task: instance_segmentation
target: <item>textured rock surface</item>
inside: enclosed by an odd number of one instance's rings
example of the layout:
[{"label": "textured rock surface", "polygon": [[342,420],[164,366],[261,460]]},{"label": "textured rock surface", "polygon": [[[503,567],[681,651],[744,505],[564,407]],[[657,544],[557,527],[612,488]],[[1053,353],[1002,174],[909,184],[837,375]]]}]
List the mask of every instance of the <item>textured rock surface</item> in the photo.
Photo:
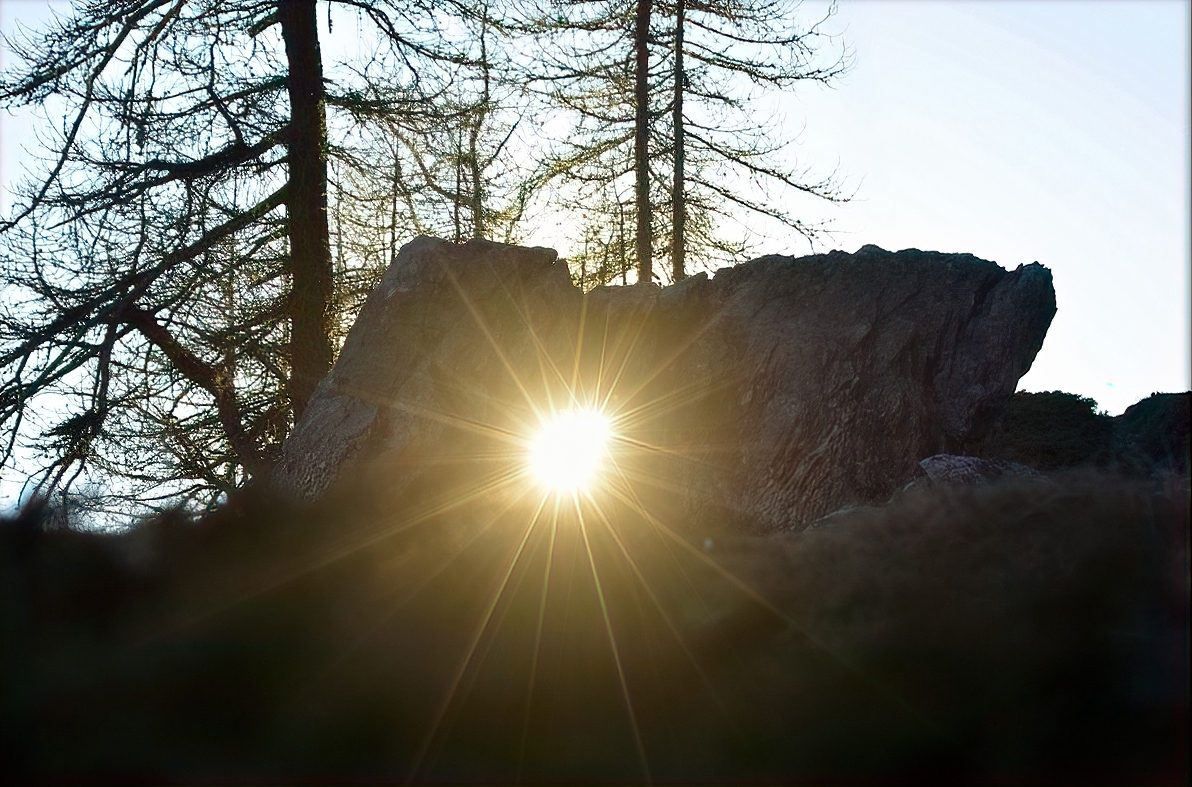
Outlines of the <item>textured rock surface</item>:
[{"label": "textured rock surface", "polygon": [[640,490],[686,527],[736,527],[761,532],[796,529],[842,506],[885,502],[924,456],[965,452],[981,436],[1029,368],[1056,310],[1050,273],[1037,263],[1009,271],[976,257],[909,250],[893,253],[874,247],[799,258],[770,256],[664,288],[600,288],[582,297],[550,249],[523,249],[482,242],[460,246],[421,237],[407,245],[365,306],[331,374],[323,381],[287,444],[277,478],[280,487],[312,497],[359,463],[392,465],[394,483],[446,467],[465,468],[483,456],[495,478],[517,455],[517,438],[536,420],[535,409],[575,398],[606,401],[627,440],[622,459]]},{"label": "textured rock surface", "polygon": [[[516,396],[496,348],[527,370],[525,352],[533,354],[529,326],[557,334],[556,320],[568,321],[582,299],[553,250],[477,242],[459,245],[421,236],[405,246],[364,305],[330,374],[320,383],[303,416],[284,446],[283,459],[275,474],[276,485],[302,497],[317,497],[361,458],[394,464],[394,484],[407,483],[429,456],[441,461],[466,419],[475,423],[503,419],[492,407]],[[547,306],[529,315],[518,314],[521,305]]]},{"label": "textured rock surface", "polygon": [[1047,478],[1040,473],[1026,466],[1006,460],[940,454],[921,460],[919,464],[928,480],[934,485],[984,486],[1006,478],[1029,480],[1041,480]]}]

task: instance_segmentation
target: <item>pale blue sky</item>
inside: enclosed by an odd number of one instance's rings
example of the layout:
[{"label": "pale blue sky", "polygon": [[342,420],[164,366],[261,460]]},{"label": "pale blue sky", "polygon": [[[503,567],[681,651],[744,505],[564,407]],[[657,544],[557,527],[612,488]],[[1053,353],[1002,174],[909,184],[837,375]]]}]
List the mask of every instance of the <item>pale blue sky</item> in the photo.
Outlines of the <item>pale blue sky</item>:
[{"label": "pale blue sky", "polygon": [[856,65],[833,90],[812,90],[783,102],[789,120],[805,124],[799,152],[808,162],[835,161],[858,188],[854,203],[824,212],[840,229],[828,246],[851,251],[868,242],[893,250],[908,247],[975,254],[1010,268],[1037,260],[1053,270],[1059,310],[1035,365],[1020,385],[1027,390],[1064,390],[1091,397],[1114,415],[1151,392],[1189,389],[1189,3],[1172,0],[1010,2],[844,1],[831,25],[855,51]]},{"label": "pale blue sky", "polygon": [[[831,219],[837,232],[819,247],[853,251],[868,242],[893,250],[909,247],[975,254],[1010,268],[1037,260],[1053,270],[1059,310],[1036,364],[1020,385],[1029,390],[1064,390],[1091,397],[1113,414],[1152,392],[1189,390],[1189,2],[1182,0],[947,1],[844,0],[828,26],[855,52],[855,67],[831,89],[811,89],[777,99],[771,104],[799,134],[798,159],[822,172],[837,167],[857,197],[840,207],[807,205],[808,216]],[[0,180],[6,186],[20,171],[22,146],[30,143],[26,122],[0,116]],[[0,0],[0,28],[9,31],[15,19],[35,19],[45,0]],[[764,251],[802,255],[809,250],[802,240],[773,238]]]}]

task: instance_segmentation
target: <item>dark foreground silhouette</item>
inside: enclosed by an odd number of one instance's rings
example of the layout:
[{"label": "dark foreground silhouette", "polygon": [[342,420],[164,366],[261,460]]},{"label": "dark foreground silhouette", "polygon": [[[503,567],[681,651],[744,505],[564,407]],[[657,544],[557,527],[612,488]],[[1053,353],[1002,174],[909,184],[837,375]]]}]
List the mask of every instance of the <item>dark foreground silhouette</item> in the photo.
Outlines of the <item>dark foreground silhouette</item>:
[{"label": "dark foreground silhouette", "polygon": [[845,514],[800,535],[758,538],[696,533],[607,501],[578,515],[548,501],[536,520],[534,499],[446,498],[449,488],[412,490],[396,501],[358,486],[304,509],[249,491],[200,522],[171,514],[120,537],[42,531],[36,507],[1,527],[4,778],[73,782],[509,782],[1092,783],[1181,783],[1187,766],[1187,480],[1170,481],[1165,488],[1087,473],[1042,483],[914,492],[880,508]]}]

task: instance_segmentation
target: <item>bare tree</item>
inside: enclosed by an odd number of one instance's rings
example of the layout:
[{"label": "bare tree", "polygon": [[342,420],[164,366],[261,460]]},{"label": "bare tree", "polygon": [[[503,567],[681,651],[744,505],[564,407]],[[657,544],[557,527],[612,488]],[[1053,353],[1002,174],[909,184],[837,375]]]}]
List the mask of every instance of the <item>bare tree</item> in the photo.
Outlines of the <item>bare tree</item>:
[{"label": "bare tree", "polygon": [[286,188],[287,226],[290,250],[290,361],[289,398],[295,419],[299,418],[316,385],[330,368],[333,356],[329,333],[331,299],[333,286],[327,211],[326,115],[322,63],[318,37],[315,0],[280,0],[277,12],[286,54],[287,89],[290,115],[286,130],[288,181]]},{"label": "bare tree", "polygon": [[606,199],[623,191],[626,178],[633,182],[634,259],[640,281],[653,277],[652,257],[669,254],[672,263],[664,274],[676,281],[687,275],[689,257],[701,268],[744,254],[745,244],[722,233],[721,220],[751,213],[769,217],[811,241],[825,229],[782,207],[781,189],[832,201],[847,199],[833,175],[813,178],[808,170],[794,172],[780,159],[785,145],[782,134],[755,114],[754,103],[767,89],[789,89],[801,82],[828,83],[848,67],[848,52],[820,56],[829,37],[821,31],[824,20],[809,26],[801,21],[799,3],[780,0],[607,0],[589,3],[554,2],[539,11],[537,29],[542,42],[537,60],[544,65],[531,75],[533,85],[573,119],[555,150],[544,161],[539,180],[566,185],[562,205],[582,212],[605,230],[585,234],[611,237],[608,228],[626,206]]},{"label": "bare tree", "polygon": [[[672,102],[671,106],[672,206],[671,261],[674,282],[686,276],[688,205],[693,199],[721,215],[727,211],[713,205],[727,205],[772,218],[811,241],[823,230],[781,206],[781,201],[764,199],[772,186],[830,201],[847,199],[833,175],[815,178],[807,171],[796,174],[774,161],[787,143],[773,126],[755,120],[749,112],[753,88],[789,90],[800,83],[829,83],[849,67],[847,51],[822,61],[817,53],[827,36],[820,31],[827,17],[806,28],[798,20],[799,3],[779,0],[673,0],[666,8],[671,20]],[[708,173],[726,168],[743,175],[751,190],[734,189]],[[696,252],[720,245],[704,233],[696,233]],[[685,98],[692,98],[692,116],[685,113]],[[688,174],[687,162],[690,154],[696,164]]]},{"label": "bare tree", "polygon": [[327,192],[329,159],[360,167],[357,130],[370,122],[414,112],[443,91],[452,70],[468,60],[439,26],[445,11],[467,12],[463,4],[377,0],[335,0],[325,5],[329,17],[368,29],[372,51],[324,71],[316,0],[119,0],[84,4],[37,35],[8,43],[19,63],[0,80],[0,104],[50,107],[63,120],[50,128],[49,158],[0,227],[0,277],[5,285],[0,315],[0,419],[6,465],[22,447],[44,456],[35,482],[43,489],[66,487],[85,470],[119,478],[141,500],[184,494],[209,501],[252,476],[267,472],[285,435],[333,359],[338,314]]},{"label": "bare tree", "polygon": [[362,204],[375,206],[364,221],[354,220],[354,240],[396,251],[397,230],[437,235],[460,242],[471,237],[516,242],[529,191],[527,161],[535,144],[533,122],[527,122],[527,96],[512,65],[511,33],[500,16],[486,1],[469,6],[455,21],[462,59],[450,70],[448,85],[431,100],[423,100],[418,110],[374,118],[368,122],[361,166],[346,169],[339,185],[359,217]]},{"label": "bare tree", "polygon": [[652,268],[652,236],[649,169],[649,140],[651,123],[649,65],[651,19],[653,10],[651,0],[637,0],[634,39],[634,145],[635,203],[637,214],[637,227],[636,240],[639,283],[651,283],[653,279]]}]

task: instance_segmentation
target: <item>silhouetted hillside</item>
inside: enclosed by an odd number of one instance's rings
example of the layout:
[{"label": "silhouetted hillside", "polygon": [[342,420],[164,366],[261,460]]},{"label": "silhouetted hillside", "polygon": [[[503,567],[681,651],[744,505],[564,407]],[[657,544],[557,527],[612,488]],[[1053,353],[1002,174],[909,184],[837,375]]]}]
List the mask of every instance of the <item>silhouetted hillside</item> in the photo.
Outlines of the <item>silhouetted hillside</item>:
[{"label": "silhouetted hillside", "polygon": [[1178,394],[1155,393],[1128,408],[1122,415],[1114,419],[1119,440],[1142,452],[1157,468],[1185,475],[1189,473],[1189,452],[1190,408],[1192,404],[1192,391]]}]

